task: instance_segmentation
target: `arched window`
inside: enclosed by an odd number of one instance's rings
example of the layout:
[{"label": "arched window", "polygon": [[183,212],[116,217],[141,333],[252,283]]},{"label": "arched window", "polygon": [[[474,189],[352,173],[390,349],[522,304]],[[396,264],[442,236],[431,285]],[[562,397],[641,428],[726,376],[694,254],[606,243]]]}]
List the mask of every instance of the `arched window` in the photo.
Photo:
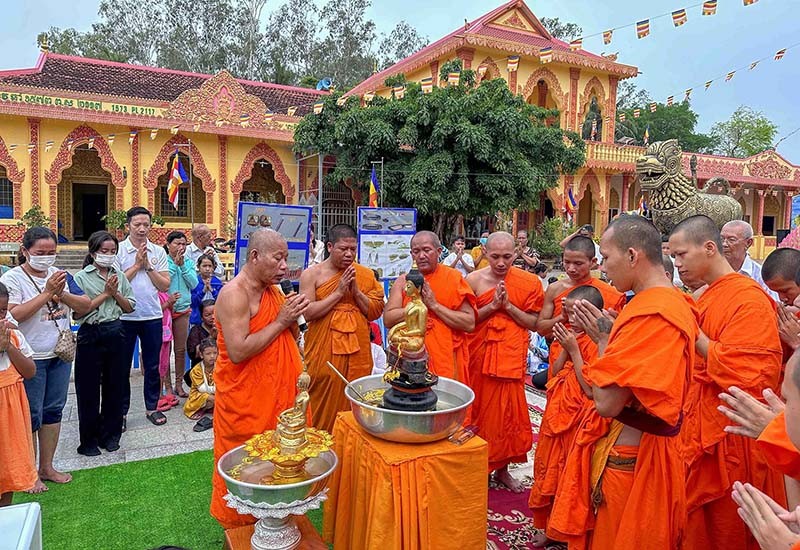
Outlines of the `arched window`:
[{"label": "arched window", "polygon": [[13,186],[11,182],[7,177],[7,173],[4,167],[0,166],[0,218],[6,219],[10,219],[14,218],[13,205]]}]

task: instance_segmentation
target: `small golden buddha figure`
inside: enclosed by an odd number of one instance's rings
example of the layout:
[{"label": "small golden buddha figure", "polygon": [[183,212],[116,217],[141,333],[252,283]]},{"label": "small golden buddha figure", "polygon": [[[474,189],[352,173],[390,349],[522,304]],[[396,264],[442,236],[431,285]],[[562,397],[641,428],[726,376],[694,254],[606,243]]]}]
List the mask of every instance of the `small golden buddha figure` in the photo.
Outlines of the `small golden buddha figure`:
[{"label": "small golden buddha figure", "polygon": [[424,283],[424,278],[417,268],[416,263],[406,276],[405,293],[410,299],[405,308],[405,320],[392,327],[388,335],[388,340],[400,353],[407,352],[417,352],[423,349],[426,329],[428,308],[421,300],[421,290]]},{"label": "small golden buddha figure", "polygon": [[308,391],[311,379],[304,364],[303,372],[299,375],[297,383],[298,392],[296,396],[294,407],[283,411],[278,416],[278,424],[274,434],[275,442],[281,449],[281,454],[294,454],[306,444],[307,410],[310,398]]}]

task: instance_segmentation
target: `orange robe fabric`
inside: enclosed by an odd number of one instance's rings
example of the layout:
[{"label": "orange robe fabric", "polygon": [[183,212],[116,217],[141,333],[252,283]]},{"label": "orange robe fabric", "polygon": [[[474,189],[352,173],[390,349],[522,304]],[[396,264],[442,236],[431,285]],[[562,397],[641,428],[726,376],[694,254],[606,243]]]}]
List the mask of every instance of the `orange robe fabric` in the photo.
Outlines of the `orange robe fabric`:
[{"label": "orange robe fabric", "polygon": [[800,481],[800,452],[790,440],[786,432],[785,415],[782,410],[765,428],[756,441],[758,447],[771,467],[785,475]]},{"label": "orange robe fabric", "polygon": [[[22,377],[12,364],[7,369],[0,371],[0,442],[0,493],[24,491],[33,487],[38,479],[32,436],[30,410]],[[18,347],[20,342],[12,330],[11,335],[11,342]]]},{"label": "orange robe fabric", "polygon": [[[564,470],[575,432],[584,409],[590,401],[580,386],[574,368],[573,361],[569,358],[557,374],[547,382],[547,403],[541,423],[534,461],[534,481],[529,498],[529,505],[533,512],[534,527],[545,530],[554,497],[557,491],[560,475]],[[597,344],[584,334],[577,338],[581,355],[585,365],[597,359]]]},{"label": "orange robe fabric", "polygon": [[[512,462],[525,462],[532,445],[532,430],[525,396],[524,379],[529,338],[529,329],[517,324],[505,311],[492,314],[477,325],[475,331],[468,336],[470,364],[470,381],[475,394],[471,415],[472,422],[478,426],[478,435],[489,443],[489,472],[497,470]],[[543,304],[543,291],[539,277],[512,266],[505,278],[505,284],[510,302],[524,312],[540,312]],[[495,292],[493,287],[476,298],[478,307],[482,307],[493,300]]]},{"label": "orange robe fabric", "polygon": [[[642,433],[639,447],[614,445],[619,432],[612,432],[614,423],[620,428],[618,421],[600,417],[591,402],[585,409],[556,494],[547,531],[551,538],[569,543],[570,550],[592,549],[607,550],[660,550],[680,548],[686,519],[685,476],[681,438]],[[680,420],[694,357],[697,332],[696,310],[673,288],[657,287],[642,291],[624,308],[615,322],[604,354],[583,368],[582,373],[591,385],[603,388],[613,384],[630,389],[633,394],[632,407],[674,427]],[[636,457],[633,472],[623,472],[604,463],[593,463],[593,455],[599,446],[622,458]],[[600,488],[603,499],[595,514],[592,502],[592,469],[599,469],[602,473]]]},{"label": "orange robe fabric", "polygon": [[688,514],[687,547],[694,548],[757,549],[758,545],[736,512],[737,506],[730,496],[732,484],[736,481],[748,482],[772,497],[778,503],[785,504],[785,490],[782,475],[770,468],[765,458],[752,439],[727,433],[723,430],[730,422],[717,408],[721,403],[718,395],[734,384],[759,399],[766,387],[777,391],[782,368],[782,350],[777,326],[775,304],[755,281],[737,273],[730,273],[713,282],[697,301],[702,332],[711,340],[706,360],[698,354],[695,362],[682,434],[686,450]]},{"label": "orange robe fabric", "polygon": [[[459,381],[469,385],[468,374],[469,357],[466,342],[467,334],[463,331],[452,329],[429,309],[427,319],[427,329],[425,337],[425,343],[429,357],[428,368],[432,373]],[[458,310],[466,300],[475,313],[476,298],[471,288],[459,271],[448,266],[438,265],[434,271],[424,276],[439,303],[448,309]],[[408,304],[409,298],[404,295],[403,300],[404,307]]]},{"label": "orange robe fabric", "polygon": [[[217,321],[219,354],[215,369],[214,452],[215,463],[212,481],[211,513],[225,529],[255,523],[256,519],[251,516],[241,515],[227,505],[223,498],[227,491],[224,481],[217,472],[216,463],[224,453],[244,443],[253,436],[276,427],[279,413],[294,406],[297,378],[303,369],[300,354],[294,336],[290,330],[284,330],[260,353],[240,363],[233,363],[229,356],[222,328]],[[275,320],[284,301],[283,294],[275,286],[270,286],[263,293],[257,314],[250,319],[249,328],[251,334],[259,331]]]},{"label": "orange robe fabric", "polygon": [[[329,360],[348,380],[352,381],[371,374],[373,365],[370,339],[369,322],[381,316],[384,305],[384,296],[382,287],[371,270],[355,263],[356,283],[370,301],[366,318],[358,307],[353,297],[349,295],[343,298],[324,316],[308,323],[309,327],[305,335],[304,352],[312,382],[309,392],[316,427],[331,433],[338,412],[351,408],[344,393],[345,385],[325,363]],[[323,300],[337,289],[343,270],[316,288],[316,300]]]}]

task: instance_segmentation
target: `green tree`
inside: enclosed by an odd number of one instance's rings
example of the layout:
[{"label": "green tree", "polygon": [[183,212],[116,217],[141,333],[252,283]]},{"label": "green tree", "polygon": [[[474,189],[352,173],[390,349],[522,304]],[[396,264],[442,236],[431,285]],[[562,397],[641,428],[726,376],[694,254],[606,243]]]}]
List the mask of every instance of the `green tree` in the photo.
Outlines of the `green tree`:
[{"label": "green tree", "polygon": [[684,101],[670,106],[659,103],[655,112],[650,112],[649,103],[635,106],[640,110],[640,118],[634,118],[634,108],[628,108],[616,111],[619,118],[619,113],[625,113],[625,121],[617,121],[615,128],[616,140],[624,138],[631,138],[637,145],[643,145],[645,130],[649,128],[649,142],[662,141],[669,139],[677,139],[685,152],[709,152],[715,146],[715,137],[695,132],[698,116],[692,109],[688,101]]},{"label": "green tree", "polygon": [[[295,130],[295,148],[297,152],[320,151],[337,157],[337,164],[325,180],[329,183],[351,181],[366,189],[372,160],[385,159],[383,190],[385,203],[399,206],[414,206],[424,215],[433,215],[436,231],[443,232],[461,215],[466,217],[536,204],[540,192],[556,185],[559,173],[572,173],[584,164],[585,144],[576,133],[545,125],[545,119],[558,117],[558,112],[530,105],[510,91],[503,79],[485,81],[475,88],[475,72],[466,70],[461,72],[460,85],[434,88],[430,94],[423,94],[418,83],[408,83],[404,99],[396,100],[375,97],[369,106],[361,107],[358,98],[351,97],[341,106],[337,105],[338,93],[326,98],[321,115],[307,115]],[[447,72],[460,68],[460,60],[442,65],[442,77],[446,79]]]},{"label": "green tree", "polygon": [[576,38],[579,38],[583,33],[583,28],[574,23],[566,22],[561,22],[558,17],[549,18],[547,17],[543,17],[539,19],[542,24],[554,38],[568,42]]},{"label": "green tree", "polygon": [[726,156],[743,158],[757,154],[773,146],[774,140],[777,134],[778,126],[771,121],[761,112],[746,106],[740,106],[732,115],[728,121],[715,123],[712,127],[710,133],[715,140],[714,152]]},{"label": "green tree", "polygon": [[617,111],[639,107],[644,107],[652,102],[650,95],[647,90],[639,88],[632,82],[627,80],[619,83],[617,94],[617,100],[616,105]]},{"label": "green tree", "polygon": [[394,29],[389,34],[382,37],[377,53],[378,57],[378,70],[384,70],[396,62],[409,56],[428,45],[428,39],[419,34],[412,26],[405,21],[400,21]]}]

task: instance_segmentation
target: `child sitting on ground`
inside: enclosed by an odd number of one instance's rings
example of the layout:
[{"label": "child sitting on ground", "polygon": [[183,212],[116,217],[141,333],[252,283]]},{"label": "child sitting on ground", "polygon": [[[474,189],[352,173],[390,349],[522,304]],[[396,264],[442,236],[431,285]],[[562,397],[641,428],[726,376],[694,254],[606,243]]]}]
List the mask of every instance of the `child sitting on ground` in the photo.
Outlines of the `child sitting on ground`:
[{"label": "child sitting on ground", "polygon": [[187,383],[190,387],[189,397],[184,405],[184,412],[188,418],[198,420],[193,429],[196,433],[210,429],[213,425],[212,418],[206,414],[213,414],[215,388],[213,377],[214,368],[218,353],[216,342],[210,338],[205,338],[199,346],[202,361],[189,371]]}]

